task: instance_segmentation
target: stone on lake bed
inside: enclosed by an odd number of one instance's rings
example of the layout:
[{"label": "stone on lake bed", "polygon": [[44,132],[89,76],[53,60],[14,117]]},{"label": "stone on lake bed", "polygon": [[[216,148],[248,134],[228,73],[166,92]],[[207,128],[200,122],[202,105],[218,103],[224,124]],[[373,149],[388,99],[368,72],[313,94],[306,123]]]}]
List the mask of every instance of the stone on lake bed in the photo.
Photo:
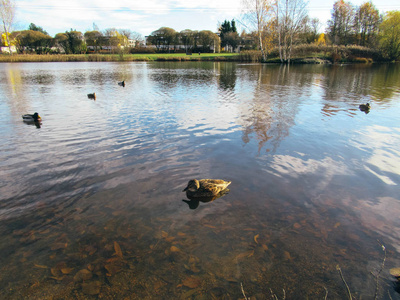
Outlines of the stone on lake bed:
[{"label": "stone on lake bed", "polygon": [[395,277],[398,277],[399,279],[400,275],[400,267],[396,267],[398,268],[394,268],[390,269],[390,274]]},{"label": "stone on lake bed", "polygon": [[91,279],[92,277],[92,272],[86,269],[81,269],[83,270],[78,271],[74,277],[74,282],[80,282]]},{"label": "stone on lake bed", "polygon": [[100,293],[101,286],[101,282],[99,281],[91,281],[93,282],[83,283],[82,284],[82,292],[87,295],[96,295]]}]

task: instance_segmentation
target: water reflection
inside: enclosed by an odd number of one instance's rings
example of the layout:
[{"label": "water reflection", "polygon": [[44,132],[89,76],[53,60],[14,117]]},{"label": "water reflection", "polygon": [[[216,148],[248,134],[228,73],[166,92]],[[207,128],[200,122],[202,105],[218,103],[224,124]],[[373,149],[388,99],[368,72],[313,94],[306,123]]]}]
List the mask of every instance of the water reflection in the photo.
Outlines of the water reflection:
[{"label": "water reflection", "polygon": [[221,65],[220,63],[219,78],[219,83],[220,87],[224,90],[234,89],[236,84],[237,78],[236,70],[237,66],[236,64],[232,64],[228,63],[226,64],[222,63]]},{"label": "water reflection", "polygon": [[[398,124],[400,88],[398,66],[274,66],[256,64],[155,62],[150,63],[0,64],[0,117],[7,121],[0,124],[0,210],[0,274],[0,299],[31,299],[56,296],[67,299],[95,296],[112,299],[116,294],[123,298],[149,298],[241,298],[241,282],[248,297],[264,299],[272,291],[278,295],[284,286],[288,299],[324,298],[327,289],[331,298],[344,299],[346,293],[335,266],[340,264],[350,288],[363,298],[373,297],[376,280],[372,275],[382,263],[382,252],[376,240],[382,241],[388,250],[387,267],[397,264],[400,248],[399,233],[400,135]],[[228,178],[235,183],[229,196],[183,200],[181,191],[188,178]],[[46,122],[40,131],[21,122],[21,113],[37,110]],[[397,296],[384,269],[380,282],[382,298]],[[359,103],[372,102],[373,110],[367,115],[359,111]],[[94,91],[100,95],[98,101],[89,101],[85,95]],[[127,83],[123,89],[117,83],[125,79]]]},{"label": "water reflection", "polygon": [[188,204],[189,208],[191,209],[195,209],[199,207],[200,202],[205,203],[207,203],[215,201],[215,200],[224,196],[230,192],[230,190],[228,189],[226,189],[214,196],[208,197],[187,197],[190,199],[188,200],[183,199],[182,201]]}]

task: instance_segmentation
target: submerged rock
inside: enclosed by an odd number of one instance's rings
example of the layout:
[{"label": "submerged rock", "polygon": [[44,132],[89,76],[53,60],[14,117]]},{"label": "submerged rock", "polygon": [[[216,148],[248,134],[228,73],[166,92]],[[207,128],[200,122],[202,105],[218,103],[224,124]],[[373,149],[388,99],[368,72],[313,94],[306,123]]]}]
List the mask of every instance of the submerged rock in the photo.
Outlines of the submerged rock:
[{"label": "submerged rock", "polygon": [[81,282],[86,280],[90,280],[92,277],[92,272],[86,269],[81,269],[83,270],[78,271],[74,277],[74,282]]},{"label": "submerged rock", "polygon": [[93,282],[83,283],[82,284],[82,292],[87,295],[96,295],[100,293],[101,286],[101,282],[99,281],[91,281]]}]

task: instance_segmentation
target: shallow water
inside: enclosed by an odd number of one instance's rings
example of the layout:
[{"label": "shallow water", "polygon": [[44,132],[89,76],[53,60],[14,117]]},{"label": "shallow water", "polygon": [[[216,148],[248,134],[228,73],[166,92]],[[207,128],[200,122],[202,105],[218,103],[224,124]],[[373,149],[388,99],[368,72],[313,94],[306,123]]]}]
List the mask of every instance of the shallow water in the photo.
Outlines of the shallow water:
[{"label": "shallow water", "polygon": [[[400,65],[286,66],[226,63],[32,63],[0,65],[0,139],[0,260],[0,299],[79,299],[83,298],[160,299],[240,299],[244,294],[252,299],[267,299],[274,293],[278,298],[301,299],[340,299],[347,297],[346,288],[338,270],[338,265],[353,295],[363,299],[374,299],[378,272],[378,299],[400,299],[389,268],[399,267],[400,159]],[[191,178],[219,178],[232,181],[229,193],[214,201],[190,207],[182,190]],[[41,128],[22,122],[21,114],[36,112],[42,116]],[[359,104],[368,102],[373,106],[368,114],[358,110]],[[95,101],[88,99],[87,94],[94,92],[97,97]],[[125,88],[116,84],[123,79],[126,83]]]}]

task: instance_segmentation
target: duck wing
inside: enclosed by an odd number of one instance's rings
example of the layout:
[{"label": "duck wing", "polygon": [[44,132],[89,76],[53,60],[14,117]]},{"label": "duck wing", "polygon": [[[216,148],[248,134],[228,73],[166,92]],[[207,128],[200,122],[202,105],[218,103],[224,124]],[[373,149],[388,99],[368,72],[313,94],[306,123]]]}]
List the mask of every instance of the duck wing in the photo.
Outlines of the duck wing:
[{"label": "duck wing", "polygon": [[226,189],[231,182],[217,179],[204,179],[199,181],[200,183],[200,190],[204,191],[202,192],[207,192],[213,195],[217,195],[219,193],[223,190]]}]

